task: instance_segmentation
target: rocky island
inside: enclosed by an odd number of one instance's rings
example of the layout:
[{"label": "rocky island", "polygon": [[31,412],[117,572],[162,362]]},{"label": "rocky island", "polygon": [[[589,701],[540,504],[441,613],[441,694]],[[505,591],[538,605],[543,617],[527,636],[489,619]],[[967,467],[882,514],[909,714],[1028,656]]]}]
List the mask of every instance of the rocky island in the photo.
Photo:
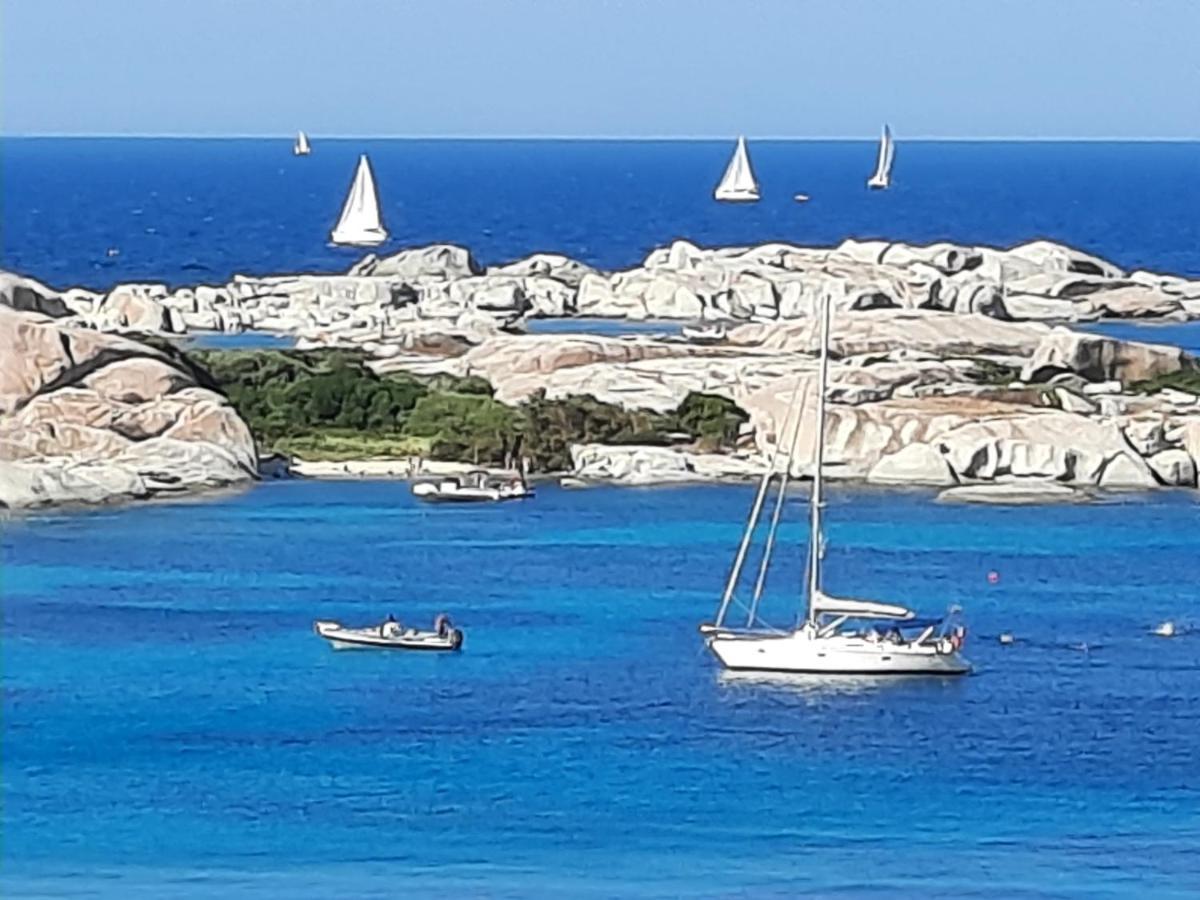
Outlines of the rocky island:
[{"label": "rocky island", "polygon": [[[420,453],[492,464],[527,456],[536,470],[569,472],[578,479],[638,483],[750,477],[761,470],[778,442],[785,412],[795,402],[810,416],[816,371],[814,310],[821,295],[835,298],[827,453],[830,477],[946,488],[948,498],[977,496],[977,486],[1003,485],[1001,496],[1074,496],[1079,490],[1195,487],[1200,447],[1200,379],[1194,359],[1177,347],[1126,341],[1072,329],[1074,323],[1123,318],[1200,319],[1200,281],[1122,269],[1110,262],[1044,240],[1008,249],[850,241],[829,249],[785,245],[706,249],[678,240],[629,270],[610,273],[549,253],[486,269],[465,248],[442,244],[359,261],[347,273],[235,278],[224,285],[121,284],[104,293],[54,289],[12,274],[0,283],[0,503],[11,507],[153,494],[253,479],[257,447],[320,457],[326,428],[373,457]],[[179,351],[149,336],[256,329],[295,336],[297,351]],[[528,333],[535,319],[569,317],[664,322],[661,334]],[[807,474],[812,435],[803,418],[797,474]],[[278,409],[296,410],[307,444],[288,432],[298,425]]]}]

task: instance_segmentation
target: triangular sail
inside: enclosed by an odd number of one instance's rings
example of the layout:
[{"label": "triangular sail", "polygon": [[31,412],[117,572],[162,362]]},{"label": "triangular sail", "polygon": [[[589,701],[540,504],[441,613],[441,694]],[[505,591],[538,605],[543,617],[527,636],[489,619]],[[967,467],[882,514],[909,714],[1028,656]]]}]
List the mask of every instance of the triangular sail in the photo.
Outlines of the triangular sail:
[{"label": "triangular sail", "polygon": [[714,193],[715,198],[719,200],[757,200],[759,196],[759,186],[752,170],[744,137],[739,137],[734,153]]},{"label": "triangular sail", "polygon": [[894,155],[894,143],[889,126],[885,125],[881,137],[877,159],[877,165],[874,173],[868,181],[868,185],[872,187],[887,188],[890,184],[890,178]]},{"label": "triangular sail", "polygon": [[294,147],[294,151],[296,155],[309,155],[311,148],[305,131],[299,131],[297,137]]},{"label": "triangular sail", "polygon": [[360,157],[354,180],[338,221],[331,235],[334,244],[377,244],[386,239],[387,233],[382,224],[374,178],[368,159],[365,154]]}]

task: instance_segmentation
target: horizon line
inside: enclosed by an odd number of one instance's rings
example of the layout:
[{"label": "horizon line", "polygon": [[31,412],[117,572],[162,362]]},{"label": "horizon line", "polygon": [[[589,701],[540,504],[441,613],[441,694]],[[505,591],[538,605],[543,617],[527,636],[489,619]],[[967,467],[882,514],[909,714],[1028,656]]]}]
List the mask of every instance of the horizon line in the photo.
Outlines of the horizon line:
[{"label": "horizon line", "polygon": [[[364,140],[379,141],[478,141],[613,142],[639,142],[650,143],[673,142],[725,141],[735,140],[739,135],[684,135],[662,136],[632,135],[493,135],[459,134],[395,135],[307,133],[310,139],[334,141]],[[1199,143],[1200,137],[1130,136],[975,136],[916,135],[909,137],[901,135],[897,138],[906,142],[977,143]],[[0,139],[82,139],[189,140],[292,140],[296,133],[239,133],[217,134],[119,132],[28,132],[7,134],[0,132]],[[878,141],[878,135],[830,136],[746,135],[747,140],[771,142],[818,143]]]}]

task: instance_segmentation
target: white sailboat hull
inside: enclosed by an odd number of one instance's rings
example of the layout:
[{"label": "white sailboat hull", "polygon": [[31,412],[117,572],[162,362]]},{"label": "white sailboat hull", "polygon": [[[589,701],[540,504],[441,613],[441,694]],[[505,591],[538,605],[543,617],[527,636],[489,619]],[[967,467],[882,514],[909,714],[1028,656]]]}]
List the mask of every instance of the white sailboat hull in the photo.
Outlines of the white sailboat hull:
[{"label": "white sailboat hull", "polygon": [[760,200],[760,194],[758,190],[749,190],[729,189],[723,190],[719,189],[714,193],[714,197],[717,201],[726,202],[755,202]]},{"label": "white sailboat hull", "polygon": [[890,176],[875,176],[868,180],[867,184],[868,188],[875,189],[887,189],[890,185]]},{"label": "white sailboat hull", "polygon": [[359,246],[376,246],[385,242],[388,237],[387,232],[381,229],[374,229],[370,230],[354,231],[334,230],[331,234],[331,242],[338,245]]},{"label": "white sailboat hull", "polygon": [[970,672],[971,667],[948,642],[895,644],[884,641],[873,642],[864,638],[839,635],[821,638],[801,630],[782,634],[746,633],[717,631],[706,638],[706,645],[724,667],[732,670],[823,674],[830,675],[962,675]]}]

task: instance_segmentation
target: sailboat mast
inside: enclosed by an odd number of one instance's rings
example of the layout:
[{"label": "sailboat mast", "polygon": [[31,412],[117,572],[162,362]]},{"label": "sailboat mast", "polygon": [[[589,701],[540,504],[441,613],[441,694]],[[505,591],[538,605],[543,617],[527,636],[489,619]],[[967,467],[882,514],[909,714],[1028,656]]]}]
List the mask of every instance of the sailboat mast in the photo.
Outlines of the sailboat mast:
[{"label": "sailboat mast", "polygon": [[810,533],[807,588],[805,600],[804,621],[811,624],[813,618],[814,600],[821,587],[821,562],[823,490],[823,466],[826,418],[826,402],[828,371],[828,353],[831,299],[826,293],[822,299],[820,311],[820,336],[821,346],[817,394],[817,413],[812,491],[810,501]]}]

